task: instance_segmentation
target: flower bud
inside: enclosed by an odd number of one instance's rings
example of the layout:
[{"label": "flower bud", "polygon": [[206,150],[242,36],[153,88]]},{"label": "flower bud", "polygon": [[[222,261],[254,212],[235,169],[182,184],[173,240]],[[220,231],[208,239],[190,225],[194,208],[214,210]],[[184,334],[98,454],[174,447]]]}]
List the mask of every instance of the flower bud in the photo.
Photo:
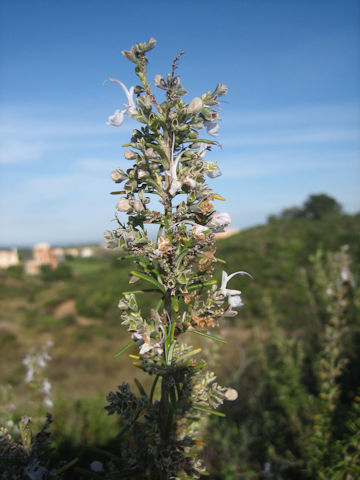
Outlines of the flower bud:
[{"label": "flower bud", "polygon": [[127,178],[127,176],[123,171],[122,169],[117,169],[113,171],[112,171],[110,175],[112,179],[115,183],[119,183]]},{"label": "flower bud", "polygon": [[151,158],[152,156],[153,158],[154,151],[152,147],[150,147],[145,150],[145,154],[146,156]]},{"label": "flower bud", "polygon": [[238,397],[238,393],[235,389],[231,388],[228,388],[224,393],[225,398],[228,400],[233,401],[237,399]]},{"label": "flower bud", "polygon": [[159,88],[166,89],[166,84],[163,78],[160,74],[156,74],[154,78],[154,84]]},{"label": "flower bud", "polygon": [[228,87],[226,85],[222,84],[218,84],[215,90],[212,94],[212,97],[216,97],[225,95],[227,93],[228,89]]},{"label": "flower bud", "polygon": [[137,156],[136,152],[133,151],[129,149],[127,149],[124,153],[125,158],[128,160],[133,160],[137,158]]},{"label": "flower bud", "polygon": [[125,212],[129,211],[131,207],[129,202],[130,201],[125,198],[121,198],[118,202],[116,206],[117,210],[122,211],[120,212]]},{"label": "flower bud", "polygon": [[137,172],[138,179],[143,179],[148,177],[148,172],[142,169],[138,169]]},{"label": "flower bud", "polygon": [[112,232],[108,230],[104,232],[104,237],[107,241],[108,240],[112,239]]},{"label": "flower bud", "polygon": [[196,114],[202,109],[203,105],[201,98],[197,97],[195,97],[190,103],[187,108],[187,112],[189,115],[193,115]]},{"label": "flower bud", "polygon": [[194,179],[189,176],[188,176],[184,179],[183,183],[187,185],[192,189],[194,189],[196,187],[197,183]]},{"label": "flower bud", "polygon": [[228,226],[231,222],[231,218],[229,214],[225,212],[220,212],[214,211],[210,216],[208,224],[210,227],[214,227],[218,229],[222,229]]},{"label": "flower bud", "polygon": [[135,200],[133,207],[134,209],[137,213],[141,213],[145,208],[143,204],[140,200]]},{"label": "flower bud", "polygon": [[128,192],[135,192],[137,188],[137,181],[135,180],[128,180],[124,185],[125,191]]}]

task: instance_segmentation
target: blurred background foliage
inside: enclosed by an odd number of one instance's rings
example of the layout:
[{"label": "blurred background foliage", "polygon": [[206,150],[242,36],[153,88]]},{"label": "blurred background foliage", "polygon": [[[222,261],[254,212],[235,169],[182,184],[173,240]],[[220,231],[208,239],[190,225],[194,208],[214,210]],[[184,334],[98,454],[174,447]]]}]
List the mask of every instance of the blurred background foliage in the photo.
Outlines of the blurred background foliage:
[{"label": "blurred background foliage", "polygon": [[[231,288],[241,289],[246,303],[237,318],[223,321],[217,333],[229,342],[219,347],[206,340],[191,342],[202,346],[210,364],[216,365],[220,382],[238,389],[240,399],[223,409],[228,418],[212,418],[204,432],[207,440],[205,452],[211,479],[352,479],[359,478],[360,420],[360,355],[358,347],[360,336],[358,279],[360,267],[360,215],[343,215],[340,205],[325,195],[309,197],[302,207],[293,207],[269,218],[268,224],[249,229],[217,242],[217,256],[227,261],[226,270],[242,269],[252,274],[255,281],[239,276],[232,280]],[[57,270],[43,269],[37,277],[25,276],[20,266],[0,271],[0,346],[1,350],[0,385],[11,390],[14,421],[22,414],[37,417],[45,414],[46,408],[28,400],[32,393],[24,382],[25,371],[21,361],[31,348],[40,347],[48,340],[53,340],[52,361],[46,371],[53,387],[53,435],[57,458],[70,460],[79,456],[78,466],[87,468],[92,460],[101,460],[101,448],[106,446],[115,451],[116,419],[106,416],[104,409],[106,394],[124,381],[132,383],[134,375],[150,387],[125,354],[117,359],[112,357],[127,341],[126,331],[121,326],[117,304],[123,290],[128,290],[129,262],[117,260],[121,252],[105,251],[95,258],[67,258]],[[150,293],[142,307],[145,311],[155,302]],[[64,478],[83,478],[72,468]],[[215,276],[219,281],[223,265],[219,264]]]}]

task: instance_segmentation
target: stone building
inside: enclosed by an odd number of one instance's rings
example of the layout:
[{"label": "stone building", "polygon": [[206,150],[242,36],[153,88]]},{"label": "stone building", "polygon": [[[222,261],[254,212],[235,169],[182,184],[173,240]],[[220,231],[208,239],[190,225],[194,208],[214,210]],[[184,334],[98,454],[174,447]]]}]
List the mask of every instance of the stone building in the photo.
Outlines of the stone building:
[{"label": "stone building", "polygon": [[20,263],[17,248],[14,248],[10,250],[0,250],[0,268],[4,268],[6,269],[11,266],[19,265]]},{"label": "stone building", "polygon": [[58,259],[56,254],[51,250],[50,245],[44,242],[45,243],[40,243],[34,246],[33,251],[33,259],[26,262],[25,266],[25,270],[27,274],[32,275],[38,274],[42,265],[49,265],[52,270],[56,269],[58,265]]}]

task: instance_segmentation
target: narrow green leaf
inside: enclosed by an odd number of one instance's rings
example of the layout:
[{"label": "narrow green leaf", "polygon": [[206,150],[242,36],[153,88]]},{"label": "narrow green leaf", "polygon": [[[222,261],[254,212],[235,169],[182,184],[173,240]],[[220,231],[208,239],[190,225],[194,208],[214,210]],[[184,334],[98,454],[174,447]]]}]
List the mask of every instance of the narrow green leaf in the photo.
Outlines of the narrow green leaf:
[{"label": "narrow green leaf", "polygon": [[164,292],[164,288],[158,281],[151,277],[150,277],[147,275],[137,271],[130,271],[131,275],[136,276],[139,278],[149,282],[150,283],[156,286],[160,291]]},{"label": "narrow green leaf", "polygon": [[127,350],[133,345],[136,343],[136,340],[131,340],[131,341],[119,350],[113,357],[113,358],[117,358],[119,356]]},{"label": "narrow green leaf", "polygon": [[226,417],[226,415],[224,413],[202,407],[198,406],[193,406],[193,408],[202,412],[214,415],[221,417]]},{"label": "narrow green leaf", "polygon": [[226,345],[227,341],[225,340],[210,334],[198,331],[192,328],[190,328],[186,331],[194,333],[201,336],[205,337],[218,342],[221,343],[225,343]]},{"label": "narrow green leaf", "polygon": [[176,345],[176,341],[173,341],[170,345],[168,349],[167,356],[167,364],[169,365],[171,363],[173,355],[174,350]]},{"label": "narrow green leaf", "polygon": [[157,291],[157,289],[145,289],[141,290],[137,290],[122,292],[122,295],[127,295],[140,293],[144,293],[148,291]]},{"label": "narrow green leaf", "polygon": [[156,311],[158,312],[160,308],[162,303],[163,303],[163,299],[161,298],[156,305],[155,310]]},{"label": "narrow green leaf", "polygon": [[227,263],[226,260],[222,259],[218,257],[215,257],[216,261],[220,263],[225,264]]},{"label": "narrow green leaf", "polygon": [[127,193],[123,190],[119,191],[113,191],[109,193],[112,195],[124,194]]},{"label": "narrow green leaf", "polygon": [[147,395],[142,385],[138,379],[136,378],[134,378],[134,381],[139,391],[142,396],[147,397]]},{"label": "narrow green leaf", "polygon": [[155,379],[154,380],[153,384],[151,388],[150,397],[150,401],[152,404],[153,398],[153,397],[155,390],[159,377],[159,375],[156,375]]},{"label": "narrow green leaf", "polygon": [[201,352],[203,350],[200,348],[196,348],[198,349],[194,349],[189,352],[187,352],[178,357],[178,360],[186,358],[190,356],[196,355],[196,354]]},{"label": "narrow green leaf", "polygon": [[179,310],[179,305],[177,296],[172,296],[171,299],[172,307],[175,313],[176,311],[176,314]]},{"label": "narrow green leaf", "polygon": [[169,391],[170,401],[172,406],[174,410],[175,411],[176,411],[176,407],[177,405],[175,389],[174,387],[171,387]]},{"label": "narrow green leaf", "polygon": [[191,143],[198,142],[210,144],[215,145],[219,145],[219,143],[218,142],[206,139],[197,139],[195,140],[183,140],[183,143]]},{"label": "narrow green leaf", "polygon": [[213,280],[202,283],[194,284],[189,286],[188,289],[189,291],[204,287],[204,286],[208,286],[212,285],[217,284],[217,282],[216,280]]}]

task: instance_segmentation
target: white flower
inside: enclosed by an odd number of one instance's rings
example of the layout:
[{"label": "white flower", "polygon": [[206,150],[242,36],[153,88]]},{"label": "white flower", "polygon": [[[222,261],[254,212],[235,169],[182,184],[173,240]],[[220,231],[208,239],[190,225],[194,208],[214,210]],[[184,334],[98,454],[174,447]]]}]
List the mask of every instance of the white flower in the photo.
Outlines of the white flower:
[{"label": "white flower", "polygon": [[45,397],[43,402],[44,406],[48,408],[52,408],[54,404],[53,403],[51,399],[47,397]]},{"label": "white flower", "polygon": [[43,379],[42,392],[47,395],[51,392],[51,384],[47,378],[45,378]]},{"label": "white flower", "polygon": [[124,110],[117,109],[114,114],[108,117],[108,121],[106,124],[119,127],[121,126],[124,120],[124,115],[125,113],[131,116],[136,115],[137,111],[134,101],[133,97],[134,93],[134,87],[132,86],[129,91],[126,86],[119,80],[112,78],[107,79],[112,82],[118,83],[123,89],[128,100],[128,104],[124,104]]},{"label": "white flower", "polygon": [[209,178],[215,178],[222,175],[222,174],[221,170],[217,167],[215,169],[208,173],[207,174]]},{"label": "white flower", "polygon": [[121,198],[118,202],[116,206],[117,210],[121,211],[122,212],[126,212],[130,210],[131,208],[130,202],[125,198]]},{"label": "white flower", "polygon": [[210,215],[208,223],[209,227],[215,227],[216,229],[221,231],[231,223],[231,218],[229,214],[225,212],[219,212],[215,211]]},{"label": "white flower", "polygon": [[220,289],[221,294],[228,297],[228,301],[230,309],[227,313],[231,314],[225,316],[233,316],[232,308],[235,308],[243,306],[243,303],[241,297],[241,291],[228,289],[226,288],[228,283],[234,276],[239,275],[247,275],[253,278],[249,273],[242,271],[235,272],[229,276],[224,270],[222,273],[222,283]]},{"label": "white flower", "polygon": [[90,469],[95,472],[102,472],[103,470],[103,466],[102,462],[97,461],[93,461],[90,465]]},{"label": "white flower", "polygon": [[152,344],[150,338],[145,335],[142,335],[137,332],[135,332],[134,334],[133,332],[133,336],[137,341],[138,339],[138,344],[140,348],[139,352],[141,356],[142,355],[148,352],[153,349],[157,349],[158,353],[162,353],[161,345],[163,344],[165,339],[164,334],[163,337],[160,341]]},{"label": "white flower", "polygon": [[197,97],[195,97],[190,103],[187,108],[187,114],[192,115],[197,114],[201,109],[203,105],[201,98]]},{"label": "white flower", "polygon": [[243,303],[240,295],[234,295],[228,297],[228,302],[231,307],[234,308],[240,307],[244,305]]},{"label": "white flower", "polygon": [[216,122],[205,121],[204,124],[208,134],[215,137],[218,136],[219,128],[219,124]]}]

